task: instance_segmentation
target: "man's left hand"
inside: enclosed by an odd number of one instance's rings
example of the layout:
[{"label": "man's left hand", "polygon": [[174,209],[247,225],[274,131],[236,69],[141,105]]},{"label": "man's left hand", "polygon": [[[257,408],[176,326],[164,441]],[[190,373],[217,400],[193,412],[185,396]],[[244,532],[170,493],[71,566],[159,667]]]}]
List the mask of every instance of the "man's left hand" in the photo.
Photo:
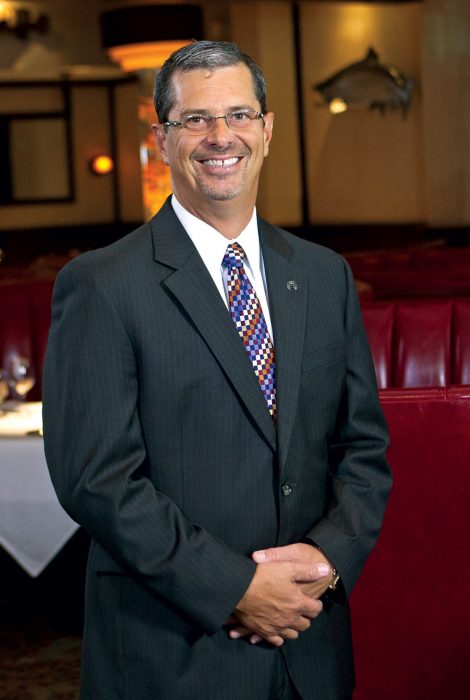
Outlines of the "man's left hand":
[{"label": "man's left hand", "polygon": [[[321,551],[314,546],[306,543],[298,543],[285,546],[254,551],[251,558],[258,564],[273,562],[293,562],[303,564],[312,564],[325,563],[333,570],[332,564]],[[319,599],[325,592],[328,588],[331,578],[329,575],[314,582],[303,582],[296,584],[302,588],[305,594],[315,599]],[[263,640],[261,637],[240,626],[238,626],[230,630],[230,636],[234,638],[244,637],[251,633],[250,642],[255,644]]]},{"label": "man's left hand", "polygon": [[[259,564],[270,562],[291,562],[307,564],[311,564],[326,563],[332,572],[333,568],[331,563],[321,551],[314,546],[306,543],[296,543],[296,544],[256,551],[252,554],[252,559]],[[315,599],[320,598],[326,591],[330,582],[331,577],[327,576],[314,582],[300,583],[298,584],[303,590],[305,594]]]}]

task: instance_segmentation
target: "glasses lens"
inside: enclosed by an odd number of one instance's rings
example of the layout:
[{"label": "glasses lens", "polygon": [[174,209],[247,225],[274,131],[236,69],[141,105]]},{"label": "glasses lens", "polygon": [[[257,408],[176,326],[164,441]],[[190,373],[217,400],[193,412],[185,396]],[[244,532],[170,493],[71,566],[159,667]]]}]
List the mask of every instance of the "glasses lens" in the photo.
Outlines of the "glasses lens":
[{"label": "glasses lens", "polygon": [[202,115],[190,115],[185,117],[183,121],[183,126],[185,126],[188,130],[198,132],[203,132],[209,130],[213,120],[211,117],[207,117]]},{"label": "glasses lens", "polygon": [[248,128],[253,120],[258,116],[258,113],[254,111],[244,111],[242,112],[236,112],[230,113],[226,115],[227,122],[230,128],[237,130],[242,130]]}]

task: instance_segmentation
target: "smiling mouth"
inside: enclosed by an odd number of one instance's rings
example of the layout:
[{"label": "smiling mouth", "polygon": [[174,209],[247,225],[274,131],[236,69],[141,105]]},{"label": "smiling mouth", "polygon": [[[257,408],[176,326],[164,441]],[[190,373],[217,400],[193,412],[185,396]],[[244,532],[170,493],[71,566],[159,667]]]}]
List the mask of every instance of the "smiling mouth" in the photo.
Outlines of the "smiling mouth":
[{"label": "smiling mouth", "polygon": [[202,164],[211,167],[229,167],[238,163],[241,159],[241,157],[230,157],[232,158],[218,159],[203,159],[197,161]]}]

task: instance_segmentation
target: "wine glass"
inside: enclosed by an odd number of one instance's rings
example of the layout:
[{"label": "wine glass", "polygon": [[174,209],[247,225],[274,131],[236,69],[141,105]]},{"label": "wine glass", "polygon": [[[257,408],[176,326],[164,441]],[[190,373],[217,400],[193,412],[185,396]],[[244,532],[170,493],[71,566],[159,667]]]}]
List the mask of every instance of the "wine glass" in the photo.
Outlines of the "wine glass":
[{"label": "wine glass", "polygon": [[7,365],[7,370],[8,384],[15,399],[25,400],[27,394],[36,383],[36,379],[34,371],[28,358],[17,355],[11,355]]}]

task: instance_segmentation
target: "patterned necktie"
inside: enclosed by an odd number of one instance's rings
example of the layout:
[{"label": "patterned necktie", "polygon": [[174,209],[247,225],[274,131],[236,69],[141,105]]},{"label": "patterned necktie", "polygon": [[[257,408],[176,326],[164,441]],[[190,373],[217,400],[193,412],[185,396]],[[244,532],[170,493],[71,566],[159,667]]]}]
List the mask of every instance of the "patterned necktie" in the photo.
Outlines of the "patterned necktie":
[{"label": "patterned necktie", "polygon": [[270,413],[275,419],[276,413],[275,361],[274,349],[260,302],[245,271],[243,264],[245,253],[242,247],[237,243],[227,245],[226,252],[222,262],[223,267],[227,268],[227,285],[230,313],[253,366]]}]

